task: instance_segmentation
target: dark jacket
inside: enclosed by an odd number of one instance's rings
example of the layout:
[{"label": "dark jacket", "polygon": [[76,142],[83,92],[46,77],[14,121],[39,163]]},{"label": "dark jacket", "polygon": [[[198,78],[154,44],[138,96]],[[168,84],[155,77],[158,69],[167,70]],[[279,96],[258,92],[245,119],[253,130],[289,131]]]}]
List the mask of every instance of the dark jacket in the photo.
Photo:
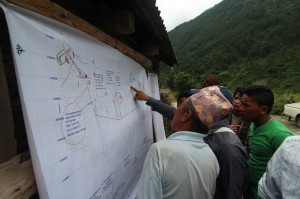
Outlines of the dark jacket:
[{"label": "dark jacket", "polygon": [[210,147],[216,156],[219,163],[220,171],[219,175],[217,179],[216,188],[215,199],[241,199],[246,188],[247,184],[247,153],[241,141],[238,137],[230,128],[226,127],[219,128],[214,128],[217,130],[210,130],[208,135],[203,139]]},{"label": "dark jacket", "polygon": [[155,99],[151,97],[149,97],[149,100],[145,103],[150,106],[151,106],[152,110],[158,112],[162,115],[170,120],[172,120],[176,110],[177,109],[159,100]]}]

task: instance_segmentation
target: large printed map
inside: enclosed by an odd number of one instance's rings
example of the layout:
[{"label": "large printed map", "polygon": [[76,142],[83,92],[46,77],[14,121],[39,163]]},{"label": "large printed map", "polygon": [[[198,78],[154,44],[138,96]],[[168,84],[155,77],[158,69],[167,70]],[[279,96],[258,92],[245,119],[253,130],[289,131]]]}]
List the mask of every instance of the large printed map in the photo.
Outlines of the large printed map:
[{"label": "large printed map", "polygon": [[15,63],[25,122],[40,198],[67,199],[134,198],[134,189],[140,174],[146,152],[153,141],[152,117],[150,108],[143,103],[134,101],[130,85],[149,93],[149,87],[146,72],[140,65],[109,46],[78,31],[41,16],[10,5],[2,6],[8,23]]}]

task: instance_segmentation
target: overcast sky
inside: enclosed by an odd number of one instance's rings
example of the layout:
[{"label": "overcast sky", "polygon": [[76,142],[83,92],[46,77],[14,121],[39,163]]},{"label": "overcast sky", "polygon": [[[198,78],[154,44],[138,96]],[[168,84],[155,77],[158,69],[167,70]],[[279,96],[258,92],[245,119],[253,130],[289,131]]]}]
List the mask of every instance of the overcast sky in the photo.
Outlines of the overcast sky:
[{"label": "overcast sky", "polygon": [[196,17],[206,10],[212,7],[222,1],[223,0],[156,0],[156,5],[161,12],[160,15],[164,21],[164,25],[166,26],[167,31],[169,31],[175,28],[175,27]]}]

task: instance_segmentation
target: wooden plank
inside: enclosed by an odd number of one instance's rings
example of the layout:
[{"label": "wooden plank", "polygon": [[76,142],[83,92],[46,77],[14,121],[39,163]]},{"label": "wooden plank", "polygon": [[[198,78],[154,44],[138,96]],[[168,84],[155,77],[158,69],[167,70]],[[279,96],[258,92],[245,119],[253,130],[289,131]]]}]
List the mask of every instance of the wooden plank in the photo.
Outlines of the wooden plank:
[{"label": "wooden plank", "polygon": [[96,27],[61,7],[54,3],[49,0],[7,0],[7,2],[15,5],[32,11],[50,18],[63,23],[79,30],[86,33],[99,40],[104,42],[113,47],[117,49],[122,53],[131,58],[146,68],[152,69],[153,65],[151,60],[145,56],[134,50],[128,46],[100,30]]},{"label": "wooden plank", "polygon": [[113,28],[115,33],[117,34],[126,35],[131,34],[135,32],[134,16],[131,11],[125,10],[118,10],[113,12]]},{"label": "wooden plank", "polygon": [[150,56],[155,56],[159,55],[159,50],[157,45],[149,43],[139,43],[137,47],[138,50],[144,54]]},{"label": "wooden plank", "polygon": [[0,164],[0,198],[7,199],[27,199],[37,192],[37,188],[34,176],[31,159],[29,159],[29,152],[18,155],[12,158],[8,161],[4,163]]},{"label": "wooden plank", "polygon": [[1,47],[1,43],[0,45],[0,98],[0,150],[0,163],[6,161],[17,154],[17,149],[16,142],[14,134],[14,125],[11,106],[10,102],[10,98],[8,88],[7,82],[2,53]]}]

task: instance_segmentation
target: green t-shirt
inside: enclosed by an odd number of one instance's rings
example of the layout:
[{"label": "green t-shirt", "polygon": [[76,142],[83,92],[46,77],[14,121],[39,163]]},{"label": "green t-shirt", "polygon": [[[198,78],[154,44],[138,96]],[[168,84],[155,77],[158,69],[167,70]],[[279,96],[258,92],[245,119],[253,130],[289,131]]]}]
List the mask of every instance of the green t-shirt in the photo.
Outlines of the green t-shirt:
[{"label": "green t-shirt", "polygon": [[268,162],[277,149],[285,139],[287,137],[293,135],[290,130],[281,123],[273,119],[272,119],[265,124],[255,129],[253,122],[250,126],[249,143],[250,148],[250,152],[248,162],[250,176],[252,197],[259,198],[257,192],[258,187],[258,183],[260,179],[263,175],[266,170],[266,167]]}]

